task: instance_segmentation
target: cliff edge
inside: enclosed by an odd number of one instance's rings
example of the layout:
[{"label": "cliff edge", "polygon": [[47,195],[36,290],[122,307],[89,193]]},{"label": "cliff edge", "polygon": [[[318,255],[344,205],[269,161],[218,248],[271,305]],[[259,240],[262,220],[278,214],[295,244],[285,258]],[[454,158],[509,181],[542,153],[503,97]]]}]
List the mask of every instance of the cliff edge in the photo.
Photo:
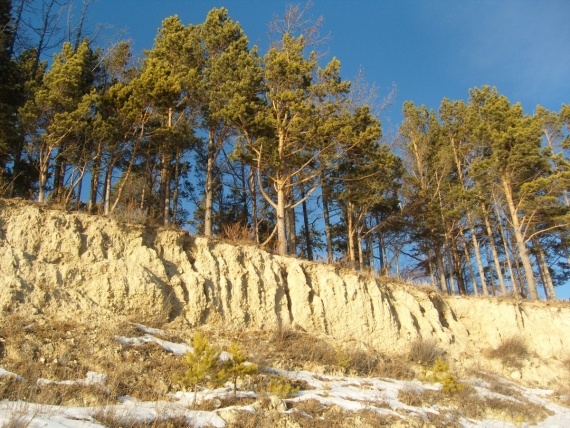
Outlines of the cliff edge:
[{"label": "cliff edge", "polygon": [[[0,200],[0,310],[2,314],[18,312],[97,323],[118,317],[138,322],[193,327],[207,324],[228,329],[272,330],[288,326],[387,353],[401,354],[417,339],[434,340],[457,366],[501,371],[524,382],[544,386],[557,382],[566,382],[570,371],[564,368],[570,360],[570,305],[566,302],[526,302],[468,297],[449,297],[395,280],[365,276],[338,267],[272,255],[253,246],[240,246],[190,235],[183,231],[122,224],[102,217],[51,210],[46,207],[18,201]],[[531,354],[521,366],[514,368],[484,356],[510,337],[517,337],[527,344]]]}]

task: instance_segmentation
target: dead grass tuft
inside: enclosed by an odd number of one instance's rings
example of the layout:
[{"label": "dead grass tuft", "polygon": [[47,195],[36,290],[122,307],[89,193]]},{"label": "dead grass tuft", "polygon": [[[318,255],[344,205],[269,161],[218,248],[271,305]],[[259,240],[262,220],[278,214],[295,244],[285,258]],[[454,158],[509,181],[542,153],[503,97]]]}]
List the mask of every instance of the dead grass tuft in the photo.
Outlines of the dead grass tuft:
[{"label": "dead grass tuft", "polygon": [[323,405],[320,401],[313,399],[310,399],[301,401],[293,404],[293,409],[308,415],[314,418],[322,416],[326,411],[327,407]]},{"label": "dead grass tuft", "polygon": [[270,340],[270,344],[277,350],[282,353],[283,358],[295,362],[310,362],[332,366],[336,365],[337,361],[337,352],[335,347],[326,341],[317,337],[305,333],[283,328],[274,332]]},{"label": "dead grass tuft", "polygon": [[161,417],[159,414],[155,419],[144,421],[138,420],[134,415],[128,412],[123,408],[119,409],[108,405],[97,410],[91,415],[95,420],[108,428],[184,428],[189,426],[185,416],[181,415],[168,417]]},{"label": "dead grass tuft", "polygon": [[465,416],[471,418],[494,418],[517,424],[525,423],[535,425],[553,413],[544,407],[534,403],[526,401],[521,401],[514,399],[504,399],[494,397],[483,399],[471,393],[459,401],[460,409]]},{"label": "dead grass tuft", "polygon": [[412,380],[415,376],[415,372],[410,368],[406,359],[398,356],[388,356],[380,353],[358,349],[353,349],[347,352],[350,360],[350,370],[357,375],[370,377],[375,376],[403,380]]},{"label": "dead grass tuft", "polygon": [[428,407],[438,402],[442,399],[441,391],[421,388],[408,385],[403,388],[399,390],[398,399],[403,403],[408,405],[417,407],[424,406]]},{"label": "dead grass tuft", "polygon": [[224,408],[232,406],[246,406],[254,403],[256,399],[252,397],[234,397],[232,394],[231,396],[215,398],[202,401],[196,404],[194,410],[209,411],[213,411],[220,408]]},{"label": "dead grass tuft", "polygon": [[264,418],[261,414],[256,413],[244,410],[240,411],[236,411],[235,416],[232,421],[228,422],[226,426],[228,428],[256,428],[268,426],[272,426],[266,423],[268,418]]},{"label": "dead grass tuft", "polygon": [[523,362],[530,354],[528,347],[524,339],[519,336],[512,336],[502,340],[501,344],[497,348],[486,350],[485,355],[490,358],[499,359],[506,366],[518,368],[522,367]]},{"label": "dead grass tuft", "polygon": [[410,345],[408,356],[411,361],[415,362],[424,366],[432,366],[438,358],[443,358],[444,354],[443,350],[439,348],[435,340],[429,339],[425,340],[420,338],[413,341]]},{"label": "dead grass tuft", "polygon": [[562,362],[564,367],[568,372],[570,375],[570,353]]},{"label": "dead grass tuft", "polygon": [[22,402],[17,402],[10,406],[9,411],[10,413],[8,418],[3,421],[2,428],[27,428],[32,422],[36,416],[36,412],[31,412],[28,403]]},{"label": "dead grass tuft", "polygon": [[238,222],[230,224],[222,224],[222,238],[234,243],[253,243],[255,234],[252,229],[242,222]]},{"label": "dead grass tuft", "polygon": [[149,222],[149,217],[146,212],[146,211],[130,203],[127,207],[118,207],[111,213],[110,217],[118,223],[130,224],[137,225],[141,225],[145,224]]}]

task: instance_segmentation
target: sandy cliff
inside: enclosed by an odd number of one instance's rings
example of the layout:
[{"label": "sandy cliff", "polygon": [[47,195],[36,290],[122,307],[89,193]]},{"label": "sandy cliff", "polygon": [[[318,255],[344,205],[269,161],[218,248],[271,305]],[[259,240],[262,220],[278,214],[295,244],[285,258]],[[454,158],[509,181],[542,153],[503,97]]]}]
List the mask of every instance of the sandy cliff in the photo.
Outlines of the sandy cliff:
[{"label": "sandy cliff", "polygon": [[385,352],[402,353],[415,338],[435,339],[457,365],[501,368],[497,362],[483,358],[484,351],[497,346],[506,338],[516,335],[525,339],[533,355],[519,370],[507,368],[514,377],[543,385],[561,380],[562,362],[570,357],[570,305],[558,303],[503,301],[473,298],[447,298],[430,291],[399,283],[365,277],[335,267],[272,255],[251,246],[236,246],[190,235],[185,232],[119,224],[104,218],[51,210],[32,204],[0,200],[0,310],[4,312],[25,311],[38,314],[96,322],[119,316],[142,322],[149,321],[196,326],[206,323],[241,329],[270,329],[289,325],[317,334],[328,335],[342,341],[349,341]]}]

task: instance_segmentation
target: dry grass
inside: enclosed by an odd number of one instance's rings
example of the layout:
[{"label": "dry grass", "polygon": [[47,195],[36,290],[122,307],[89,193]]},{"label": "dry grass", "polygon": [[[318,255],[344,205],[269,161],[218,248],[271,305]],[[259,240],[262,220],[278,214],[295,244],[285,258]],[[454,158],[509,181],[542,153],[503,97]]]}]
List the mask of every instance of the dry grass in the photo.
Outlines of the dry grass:
[{"label": "dry grass", "polygon": [[370,376],[385,377],[397,379],[412,379],[415,375],[405,358],[384,355],[378,352],[355,347],[343,347],[313,335],[287,328],[283,328],[269,333],[264,338],[254,334],[254,340],[249,339],[242,342],[253,356],[253,361],[262,366],[280,366],[288,370],[305,369],[317,370],[325,374],[337,374],[342,373],[360,376]]},{"label": "dry grass", "polygon": [[195,410],[208,411],[212,411],[220,408],[224,408],[232,406],[246,406],[254,403],[257,399],[250,397],[236,397],[232,396],[222,397],[211,399],[204,400],[198,403],[194,409]]},{"label": "dry grass", "polygon": [[486,382],[485,388],[492,392],[493,392],[509,397],[524,401],[525,399],[519,388],[514,384],[510,382],[504,380],[495,375],[481,371],[476,371],[471,374],[478,379],[483,380]]},{"label": "dry grass", "polygon": [[424,406],[430,406],[442,400],[442,395],[441,391],[437,390],[430,390],[421,388],[417,388],[412,386],[407,386],[399,390],[398,399],[403,403],[408,405],[417,407]]},{"label": "dry grass", "polygon": [[[353,412],[349,411],[344,411],[336,406],[330,407],[322,406],[314,400],[308,400],[302,402],[296,403],[287,418],[291,421],[279,426],[294,426],[302,428],[351,428],[356,427],[371,428],[388,426],[404,426],[397,423],[402,421],[396,416],[380,414],[370,409],[365,409]],[[265,427],[276,426],[274,425],[258,425]]]},{"label": "dry grass", "polygon": [[36,412],[30,411],[30,404],[23,402],[16,402],[9,408],[10,414],[7,420],[3,421],[2,428],[27,428],[32,422],[36,416]]},{"label": "dry grass", "polygon": [[139,225],[145,224],[149,222],[149,218],[147,214],[144,210],[139,207],[130,204],[126,207],[118,207],[111,213],[110,217],[118,223],[132,224]]},{"label": "dry grass", "polygon": [[243,410],[236,412],[236,417],[225,426],[228,428],[258,428],[272,425],[264,425],[266,418],[259,414]]},{"label": "dry grass", "polygon": [[533,425],[543,420],[553,413],[544,407],[528,401],[521,401],[513,399],[493,397],[487,398],[483,398],[472,392],[467,392],[464,394],[460,394],[457,401],[459,411],[466,417],[476,419],[493,418],[516,424],[520,424],[525,423]]},{"label": "dry grass", "polygon": [[568,374],[570,374],[570,354],[564,359],[563,359],[562,363],[565,369],[567,370]]},{"label": "dry grass", "polygon": [[410,345],[408,356],[411,361],[415,362],[424,366],[432,366],[438,358],[443,358],[444,354],[444,351],[440,349],[435,341],[430,339],[426,340],[420,338],[413,341]]},{"label": "dry grass", "polygon": [[506,366],[518,368],[522,367],[523,362],[530,354],[528,347],[524,339],[519,336],[512,336],[502,340],[501,344],[497,348],[486,350],[485,355],[490,358],[499,359]]},{"label": "dry grass", "polygon": [[119,410],[110,406],[108,407],[103,407],[94,412],[92,416],[96,421],[108,428],[184,428],[189,426],[185,416],[183,415],[167,417],[161,417],[160,415],[155,419],[147,421],[139,421],[134,415],[127,412],[123,409]]},{"label": "dry grass", "polygon": [[[451,414],[474,419],[492,418],[516,424],[524,423],[535,424],[543,420],[552,413],[545,408],[521,397],[521,400],[510,398],[480,397],[473,388],[466,388],[451,395],[438,391],[409,387],[401,389],[397,398],[405,404],[418,407],[444,406],[451,409]],[[451,418],[452,423],[455,419]]]},{"label": "dry grass", "polygon": [[[172,374],[184,371],[181,358],[168,353],[155,343],[148,343],[138,347],[124,346],[116,340],[116,336],[140,336],[144,334],[128,323],[116,328],[110,327],[99,330],[67,321],[54,320],[49,323],[37,319],[33,321],[25,317],[8,315],[4,317],[0,329],[0,334],[4,339],[4,356],[1,361],[2,367],[14,373],[24,375],[21,382],[9,377],[0,378],[0,399],[23,400],[46,404],[69,405],[101,405],[114,402],[121,396],[130,395],[140,400],[165,399],[167,393],[179,390],[172,378]],[[106,385],[102,386],[47,384],[38,386],[37,379],[46,379],[52,382],[84,380],[88,371],[108,374]]]},{"label": "dry grass", "polygon": [[[146,343],[140,346],[124,346],[116,340],[116,336],[136,337],[145,334],[134,325],[127,323],[98,327],[84,325],[71,321],[43,320],[40,315],[32,318],[4,314],[0,328],[3,346],[0,363],[5,369],[25,376],[21,381],[11,377],[0,378],[0,399],[28,401],[43,404],[100,407],[94,416],[96,420],[109,427],[172,427],[187,426],[184,418],[159,417],[156,421],[138,421],[121,413],[109,404],[117,403],[120,396],[129,395],[141,401],[169,400],[169,394],[180,389],[171,376],[184,370],[181,357],[172,355],[155,343]],[[286,415],[265,407],[259,414],[236,410],[228,427],[268,427],[288,425],[302,427],[365,427],[390,426],[409,422],[408,426],[456,426],[458,415],[477,419],[491,417],[515,423],[526,422],[533,423],[546,417],[547,410],[526,401],[516,388],[489,375],[489,389],[507,397],[503,399],[482,399],[470,388],[450,394],[443,391],[406,388],[400,391],[400,401],[413,406],[444,406],[448,410],[429,415],[429,420],[402,419],[381,415],[371,410],[349,412],[311,400],[295,403]],[[389,358],[379,353],[355,347],[342,347],[327,339],[291,329],[256,332],[235,332],[218,329],[205,332],[217,347],[222,348],[232,341],[238,342],[247,355],[270,366],[286,365],[290,369],[304,368],[306,364],[321,367],[323,372],[333,374],[341,372],[353,375],[412,379],[413,375],[407,358]],[[243,380],[242,388],[256,392],[260,401],[283,390],[286,397],[290,391],[311,389],[304,382],[287,379],[287,385],[272,372],[262,372]],[[37,385],[40,378],[56,381],[84,379],[88,371],[108,374],[105,386],[66,385],[56,384]],[[251,405],[254,398],[229,398],[203,401],[199,409],[209,411],[235,406]],[[413,361],[427,361],[441,354],[434,342],[420,342]],[[25,428],[29,422],[28,411],[14,412],[8,427]],[[166,333],[162,337],[167,340],[189,342],[190,331],[181,330],[176,336]],[[560,402],[566,396],[560,392]],[[279,391],[274,390],[276,383]]]},{"label": "dry grass", "polygon": [[415,377],[415,373],[410,367],[405,358],[398,356],[390,356],[384,355],[378,352],[369,351],[358,349],[353,349],[348,351],[348,356],[350,360],[350,371],[355,375],[368,377],[373,376],[404,380],[410,380]]},{"label": "dry grass", "polygon": [[283,328],[274,332],[269,343],[276,349],[286,353],[283,357],[288,360],[296,362],[309,362],[316,363],[327,366],[336,366],[337,360],[337,350],[333,345],[324,340],[306,333],[300,332],[285,328]]},{"label": "dry grass", "polygon": [[238,222],[230,224],[222,224],[222,238],[234,243],[254,243],[254,233],[253,229],[252,229],[242,222]]},{"label": "dry grass", "polygon": [[293,405],[293,409],[300,412],[310,416],[314,418],[320,417],[327,411],[327,407],[323,405],[320,401],[313,399],[305,400],[297,402]]}]

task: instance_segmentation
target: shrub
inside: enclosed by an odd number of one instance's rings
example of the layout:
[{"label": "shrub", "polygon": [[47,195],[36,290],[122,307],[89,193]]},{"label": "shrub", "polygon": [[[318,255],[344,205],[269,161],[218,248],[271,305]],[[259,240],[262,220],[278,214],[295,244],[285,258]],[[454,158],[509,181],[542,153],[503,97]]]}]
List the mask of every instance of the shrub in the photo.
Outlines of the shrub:
[{"label": "shrub", "polygon": [[521,367],[523,360],[530,354],[525,340],[519,336],[512,336],[503,340],[498,347],[487,351],[487,356],[491,358],[498,359],[506,366]]},{"label": "shrub", "polygon": [[234,385],[233,390],[235,397],[237,390],[237,382],[240,377],[257,373],[258,367],[256,364],[248,363],[245,355],[236,342],[232,342],[228,349],[231,356],[224,364],[222,370],[218,374],[218,378],[231,379]]},{"label": "shrub", "polygon": [[145,224],[148,220],[148,216],[145,210],[138,207],[133,204],[129,204],[128,206],[124,207],[118,207],[110,214],[110,218],[114,220],[119,223],[134,224]]},{"label": "shrub", "polygon": [[221,381],[220,376],[221,370],[219,356],[220,358],[220,352],[210,344],[207,338],[201,332],[196,332],[193,338],[192,344],[193,348],[193,352],[187,351],[183,363],[186,368],[187,368],[183,376],[179,376],[175,375],[174,379],[180,383],[183,387],[191,387],[194,392],[193,408],[196,406],[197,390],[198,385],[209,381],[215,383],[216,380]]},{"label": "shrub", "polygon": [[437,358],[443,357],[444,353],[437,345],[434,340],[425,340],[420,338],[411,343],[409,353],[409,357],[411,361],[416,362],[422,365],[427,366],[432,366],[435,362]]},{"label": "shrub", "polygon": [[284,399],[294,395],[300,390],[300,387],[292,385],[288,380],[288,379],[282,376],[280,376],[270,380],[266,387],[266,392],[269,394],[274,395],[280,398]]},{"label": "shrub", "polygon": [[418,388],[410,385],[408,385],[398,391],[398,399],[403,403],[411,406],[418,407],[425,405],[431,406],[433,404],[438,401],[440,393],[439,391],[430,390],[422,388]]},{"label": "shrub", "polygon": [[352,360],[350,354],[346,352],[343,348],[339,346],[340,347],[336,347],[336,365],[341,368],[346,372],[352,367]]},{"label": "shrub", "polygon": [[453,394],[464,390],[466,386],[459,382],[458,383],[457,377],[449,372],[450,366],[448,362],[444,360],[440,357],[437,357],[432,367],[433,375],[431,380],[438,382],[442,385],[442,391],[447,394]]},{"label": "shrub", "polygon": [[242,222],[237,222],[230,224],[222,224],[223,239],[224,238],[232,242],[253,242],[254,231]]}]

